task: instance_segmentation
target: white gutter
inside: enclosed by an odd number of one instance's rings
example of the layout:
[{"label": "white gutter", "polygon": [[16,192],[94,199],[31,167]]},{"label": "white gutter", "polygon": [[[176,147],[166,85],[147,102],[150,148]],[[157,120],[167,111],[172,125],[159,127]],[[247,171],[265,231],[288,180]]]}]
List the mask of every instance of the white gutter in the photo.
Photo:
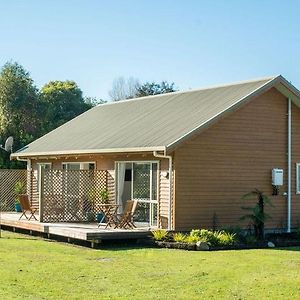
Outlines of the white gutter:
[{"label": "white gutter", "polygon": [[173,177],[172,175],[173,171],[172,160],[172,156],[168,155],[166,155],[166,151],[164,151],[164,154],[160,154],[156,151],[153,151],[153,156],[159,158],[164,158],[169,160],[169,198],[168,217],[168,230],[172,230],[173,229],[172,222],[172,191]]},{"label": "white gutter", "polygon": [[67,150],[59,151],[37,152],[27,152],[29,153],[16,152],[11,154],[11,158],[17,158],[17,160],[28,157],[36,157],[47,156],[45,157],[62,155],[62,156],[66,155],[70,156],[71,155],[80,155],[101,154],[111,153],[138,152],[144,152],[161,151],[165,151],[165,147],[163,146],[158,146],[156,147],[144,147],[122,148],[118,148],[100,149],[96,149],[74,150]]},{"label": "white gutter", "polygon": [[28,164],[29,164],[31,168],[31,160],[26,158],[27,159],[19,158],[21,157],[16,157],[17,159],[17,161],[27,162],[27,170],[28,168]]},{"label": "white gutter", "polygon": [[292,112],[291,111],[291,98],[288,98],[288,186],[287,205],[287,231],[288,233],[291,232],[291,164],[292,150],[291,146],[292,142],[291,123],[292,122],[291,117]]}]

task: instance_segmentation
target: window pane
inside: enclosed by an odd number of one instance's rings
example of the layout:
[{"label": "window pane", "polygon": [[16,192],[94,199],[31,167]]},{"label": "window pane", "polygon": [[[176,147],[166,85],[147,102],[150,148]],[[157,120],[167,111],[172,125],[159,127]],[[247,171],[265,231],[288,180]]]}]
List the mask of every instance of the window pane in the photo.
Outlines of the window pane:
[{"label": "window pane", "polygon": [[157,226],[157,213],[158,215],[157,208],[157,204],[155,203],[151,203],[152,211],[152,216],[151,221],[152,219],[152,224],[150,225],[154,226]]},{"label": "window pane", "polygon": [[88,169],[91,170],[95,170],[95,164],[93,163],[89,163]]},{"label": "window pane", "polygon": [[153,163],[152,166],[152,199],[150,200],[157,200],[158,196],[157,198],[157,163]]},{"label": "window pane", "polygon": [[64,163],[63,165],[63,169],[68,170],[80,170],[80,163]]},{"label": "window pane", "polygon": [[144,202],[138,202],[137,205],[135,213],[133,217],[134,222],[138,222],[145,223],[149,224],[150,220],[150,203]]},{"label": "window pane", "polygon": [[149,200],[150,198],[150,164],[140,163],[134,163],[133,166],[133,198],[136,199],[140,199]]},{"label": "window pane", "polygon": [[94,170],[95,168],[95,164],[93,163],[81,163],[81,169],[84,170]]},{"label": "window pane", "polygon": [[299,194],[300,190],[300,165],[297,165],[297,178],[298,176],[297,181],[297,191]]},{"label": "window pane", "polygon": [[75,163],[71,163],[70,165],[69,163],[67,169],[70,170],[80,170],[80,164],[78,163],[79,164]]}]

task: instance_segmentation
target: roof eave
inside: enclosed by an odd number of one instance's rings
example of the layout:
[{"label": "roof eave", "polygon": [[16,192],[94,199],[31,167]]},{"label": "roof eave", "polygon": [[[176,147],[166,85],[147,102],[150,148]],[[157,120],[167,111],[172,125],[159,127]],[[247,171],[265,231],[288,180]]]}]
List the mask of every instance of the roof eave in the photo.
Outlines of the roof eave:
[{"label": "roof eave", "polygon": [[156,147],[144,147],[122,148],[100,149],[75,150],[56,151],[40,152],[26,152],[24,153],[20,152],[16,152],[11,154],[11,159],[39,157],[60,156],[65,155],[69,156],[74,155],[85,155],[100,154],[121,153],[143,152],[163,151],[167,150],[165,146],[158,146]]}]

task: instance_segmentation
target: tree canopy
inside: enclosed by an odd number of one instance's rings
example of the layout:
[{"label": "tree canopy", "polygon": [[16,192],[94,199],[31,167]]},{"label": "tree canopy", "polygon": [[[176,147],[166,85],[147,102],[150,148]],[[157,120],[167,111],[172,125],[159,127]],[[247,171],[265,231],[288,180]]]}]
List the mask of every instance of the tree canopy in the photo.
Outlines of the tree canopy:
[{"label": "tree canopy", "polygon": [[135,97],[142,97],[152,95],[163,94],[173,92],[177,91],[176,90],[174,87],[174,82],[170,83],[169,83],[166,81],[162,81],[161,83],[151,82],[147,82],[143,84],[138,87],[136,92]]},{"label": "tree canopy", "polygon": [[[26,70],[22,66],[17,63],[13,63],[9,62],[4,65],[0,73],[0,131],[1,143],[3,144],[8,136],[13,135],[15,142],[14,149],[17,149],[32,141],[37,136],[40,134],[41,117],[39,113],[40,107],[40,103],[38,95],[38,91],[33,81]],[[2,150],[0,153],[0,168],[6,167],[17,166],[19,163],[9,162],[9,155]]]},{"label": "tree canopy", "polygon": [[123,77],[119,77],[113,80],[111,91],[110,89],[109,94],[111,100],[116,101],[117,101],[134,98],[136,95],[137,91],[140,86],[140,84],[138,80],[132,77],[126,79]]},{"label": "tree canopy", "polygon": [[112,88],[109,92],[109,95],[112,101],[117,101],[153,95],[168,93],[176,91],[174,82],[170,83],[166,81],[159,82],[146,82],[142,84],[136,79],[132,77],[126,79],[123,77],[118,77],[113,81]]},{"label": "tree canopy", "polygon": [[[15,62],[8,62],[2,68],[0,72],[0,144],[4,144],[7,136],[13,136],[14,140],[14,144],[13,149],[16,150],[21,148],[35,139],[66,122],[101,102],[94,98],[83,98],[82,91],[74,81],[50,81],[39,91],[35,85],[27,70],[22,66]],[[24,167],[23,163],[16,161],[10,161],[9,154],[0,149],[0,168],[13,168]]]},{"label": "tree canopy", "polygon": [[87,110],[93,106],[85,102],[81,90],[78,86],[74,81],[51,81],[43,86],[41,90],[41,101],[43,105],[44,115],[45,120],[44,125],[44,130],[49,131],[61,125]]}]

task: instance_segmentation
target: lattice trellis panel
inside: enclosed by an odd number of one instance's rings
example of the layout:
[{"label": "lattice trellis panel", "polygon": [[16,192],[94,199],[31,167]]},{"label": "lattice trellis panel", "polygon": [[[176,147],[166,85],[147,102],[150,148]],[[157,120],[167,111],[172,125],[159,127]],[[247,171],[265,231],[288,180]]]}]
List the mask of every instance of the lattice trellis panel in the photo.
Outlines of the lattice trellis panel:
[{"label": "lattice trellis panel", "polygon": [[[14,191],[16,183],[20,181],[20,182],[24,183],[25,187],[27,187],[27,182],[28,178],[27,174],[27,170],[13,169],[1,169],[0,172],[0,201],[1,211],[13,211],[15,210],[15,206],[16,194]],[[29,173],[29,177],[30,179],[30,175]]]},{"label": "lattice trellis panel", "polygon": [[105,202],[106,195],[110,198],[108,187],[108,173],[104,170],[45,170],[42,175],[41,207],[42,219],[43,222],[90,222],[95,221],[96,214],[99,210],[99,204]]}]

